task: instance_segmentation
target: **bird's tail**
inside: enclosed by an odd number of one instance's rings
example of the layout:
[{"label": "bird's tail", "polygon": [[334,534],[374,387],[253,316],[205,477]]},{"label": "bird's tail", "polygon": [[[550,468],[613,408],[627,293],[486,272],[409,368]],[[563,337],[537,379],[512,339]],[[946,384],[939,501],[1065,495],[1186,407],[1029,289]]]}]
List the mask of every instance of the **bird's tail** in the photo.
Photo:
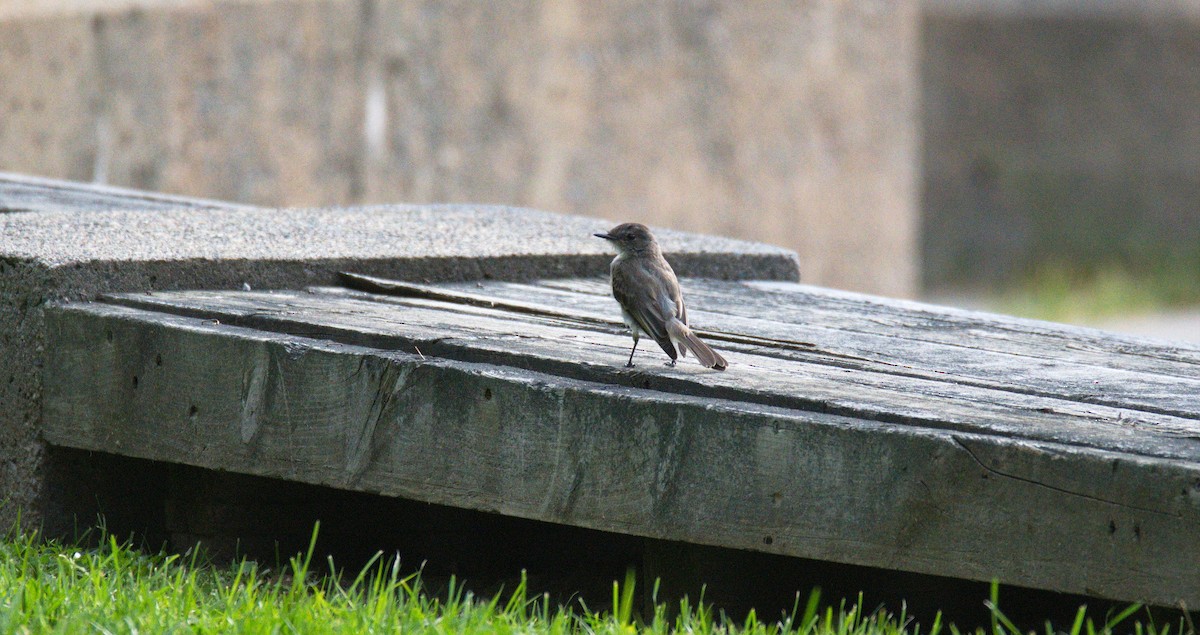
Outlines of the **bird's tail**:
[{"label": "bird's tail", "polygon": [[685,355],[689,351],[694,354],[699,362],[705,367],[724,371],[728,365],[725,359],[696,336],[684,323],[677,319],[671,319],[667,325],[668,336],[676,345],[681,355]]}]

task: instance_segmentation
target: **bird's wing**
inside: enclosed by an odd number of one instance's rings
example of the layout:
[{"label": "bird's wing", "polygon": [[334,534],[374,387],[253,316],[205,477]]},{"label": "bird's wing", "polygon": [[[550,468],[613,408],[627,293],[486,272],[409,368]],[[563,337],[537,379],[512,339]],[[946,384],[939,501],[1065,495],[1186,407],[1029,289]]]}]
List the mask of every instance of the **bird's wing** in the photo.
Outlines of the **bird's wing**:
[{"label": "bird's wing", "polygon": [[623,267],[617,266],[612,268],[612,284],[614,297],[642,331],[649,335],[674,359],[676,352],[675,347],[669,337],[666,326],[667,320],[674,316],[676,310],[675,303],[669,299],[678,294],[678,284],[671,285],[669,281],[645,272],[641,267]]}]

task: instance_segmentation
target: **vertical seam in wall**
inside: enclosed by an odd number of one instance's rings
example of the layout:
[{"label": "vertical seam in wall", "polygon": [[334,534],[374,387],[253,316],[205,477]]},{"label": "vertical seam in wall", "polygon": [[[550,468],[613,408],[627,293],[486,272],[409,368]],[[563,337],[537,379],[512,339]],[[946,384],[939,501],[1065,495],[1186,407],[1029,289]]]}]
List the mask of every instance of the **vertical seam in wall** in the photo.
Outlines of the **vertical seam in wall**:
[{"label": "vertical seam in wall", "polygon": [[113,149],[113,135],[111,118],[112,108],[109,88],[113,82],[111,55],[106,35],[108,18],[102,12],[92,16],[91,24],[94,65],[97,75],[96,92],[91,96],[93,115],[94,150],[91,179],[93,183],[107,184]]},{"label": "vertical seam in wall", "polygon": [[353,155],[348,163],[349,167],[349,200],[342,203],[347,205],[361,203],[366,191],[366,178],[368,155],[368,141],[366,137],[367,95],[372,74],[376,71],[373,58],[374,47],[372,23],[377,13],[376,0],[359,0],[358,6],[359,26],[356,36],[355,59],[356,88],[360,89],[360,95],[363,112],[359,119],[363,128],[357,136],[357,140],[353,147]]}]

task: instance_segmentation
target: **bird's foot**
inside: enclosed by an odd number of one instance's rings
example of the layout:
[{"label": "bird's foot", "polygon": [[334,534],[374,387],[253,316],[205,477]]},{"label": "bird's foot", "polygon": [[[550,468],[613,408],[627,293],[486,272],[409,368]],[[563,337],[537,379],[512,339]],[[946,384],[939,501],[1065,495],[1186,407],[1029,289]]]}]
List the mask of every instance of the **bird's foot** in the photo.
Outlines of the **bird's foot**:
[{"label": "bird's foot", "polygon": [[669,367],[673,367],[672,368],[676,366],[676,360],[672,360],[669,362],[665,363],[665,366]]},{"label": "bird's foot", "polygon": [[630,362],[625,365],[626,368],[632,368],[636,366],[631,362]]}]

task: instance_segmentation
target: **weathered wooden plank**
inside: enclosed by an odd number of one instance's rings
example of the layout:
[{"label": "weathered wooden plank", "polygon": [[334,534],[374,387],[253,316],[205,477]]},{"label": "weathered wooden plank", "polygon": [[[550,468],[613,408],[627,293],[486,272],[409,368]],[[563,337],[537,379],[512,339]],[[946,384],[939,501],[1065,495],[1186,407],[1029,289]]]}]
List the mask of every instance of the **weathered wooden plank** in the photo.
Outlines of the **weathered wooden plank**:
[{"label": "weathered wooden plank", "polygon": [[[764,316],[784,322],[905,338],[1035,357],[1069,357],[1079,362],[1107,366],[1116,355],[1124,366],[1155,373],[1163,364],[1170,365],[1172,374],[1200,378],[1200,346],[1184,342],[1162,342],[1087,328],[861,294],[800,284],[753,281],[730,283],[707,279],[690,279],[686,281],[688,297],[694,296],[693,304],[703,304],[706,311],[753,317]],[[521,285],[520,293],[533,298],[530,286],[557,290],[603,299],[607,293],[607,282],[601,279],[564,278],[544,280],[535,285]],[[490,281],[485,283],[486,293],[498,293],[507,286]],[[735,303],[718,302],[733,289],[743,301]],[[468,288],[465,284],[447,285],[448,289]],[[754,290],[752,294],[741,296],[742,290]],[[717,301],[715,305],[707,304],[709,299]]]},{"label": "weathered wooden plank", "polygon": [[54,211],[71,210],[82,212],[106,210],[156,210],[194,208],[207,209],[255,209],[245,205],[122,188],[94,183],[82,183],[41,178],[27,175],[0,172],[0,212]]},{"label": "weathered wooden plank", "polygon": [[735,372],[717,373],[686,364],[670,370],[642,357],[642,367],[629,371],[622,367],[629,343],[618,328],[589,327],[552,318],[422,299],[392,298],[384,301],[301,292],[214,292],[194,291],[112,296],[127,305],[219,320],[237,325],[455,359],[499,363],[585,380],[838,414],[873,420],[960,431],[1005,434],[1016,438],[1082,445],[1166,458],[1200,460],[1200,423],[1193,419],[979,387],[893,373],[856,369],[761,354],[761,347],[730,344],[724,348]]},{"label": "weathered wooden plank", "polygon": [[[856,307],[843,306],[843,295],[859,301],[854,295],[787,284],[772,284],[773,289],[794,289],[792,303],[785,302],[748,284],[703,280],[686,280],[690,297],[698,298],[689,305],[689,315],[699,331],[718,341],[737,341],[739,335],[761,338],[764,344],[792,342],[792,346],[774,346],[772,354],[792,358],[829,358],[829,362],[855,368],[867,368],[1015,392],[1194,418],[1200,410],[1200,349],[1196,349],[1197,365],[1184,361],[1193,351],[1185,344],[1175,346],[1116,336],[1110,342],[1090,329],[1074,329],[1065,325],[1057,332],[1047,323],[948,309],[943,310],[903,301],[872,303],[864,297]],[[604,285],[588,280],[560,280],[534,284],[505,283],[457,284],[437,287],[447,297],[454,293],[493,298],[497,302],[520,302],[529,307],[542,306],[559,313],[594,319],[617,312],[615,301],[600,292]]]},{"label": "weathered wooden plank", "polygon": [[[48,309],[44,437],[55,444],[307,482],[638,535],[983,580],[998,577],[1008,583],[1154,603],[1200,605],[1200,579],[1193,568],[1200,555],[1200,464],[1080,446],[869,420],[579,380],[505,366],[474,364],[241,328],[206,320],[93,303]],[[394,314],[392,327],[426,310],[414,305]],[[275,311],[267,297],[237,294]]]}]

